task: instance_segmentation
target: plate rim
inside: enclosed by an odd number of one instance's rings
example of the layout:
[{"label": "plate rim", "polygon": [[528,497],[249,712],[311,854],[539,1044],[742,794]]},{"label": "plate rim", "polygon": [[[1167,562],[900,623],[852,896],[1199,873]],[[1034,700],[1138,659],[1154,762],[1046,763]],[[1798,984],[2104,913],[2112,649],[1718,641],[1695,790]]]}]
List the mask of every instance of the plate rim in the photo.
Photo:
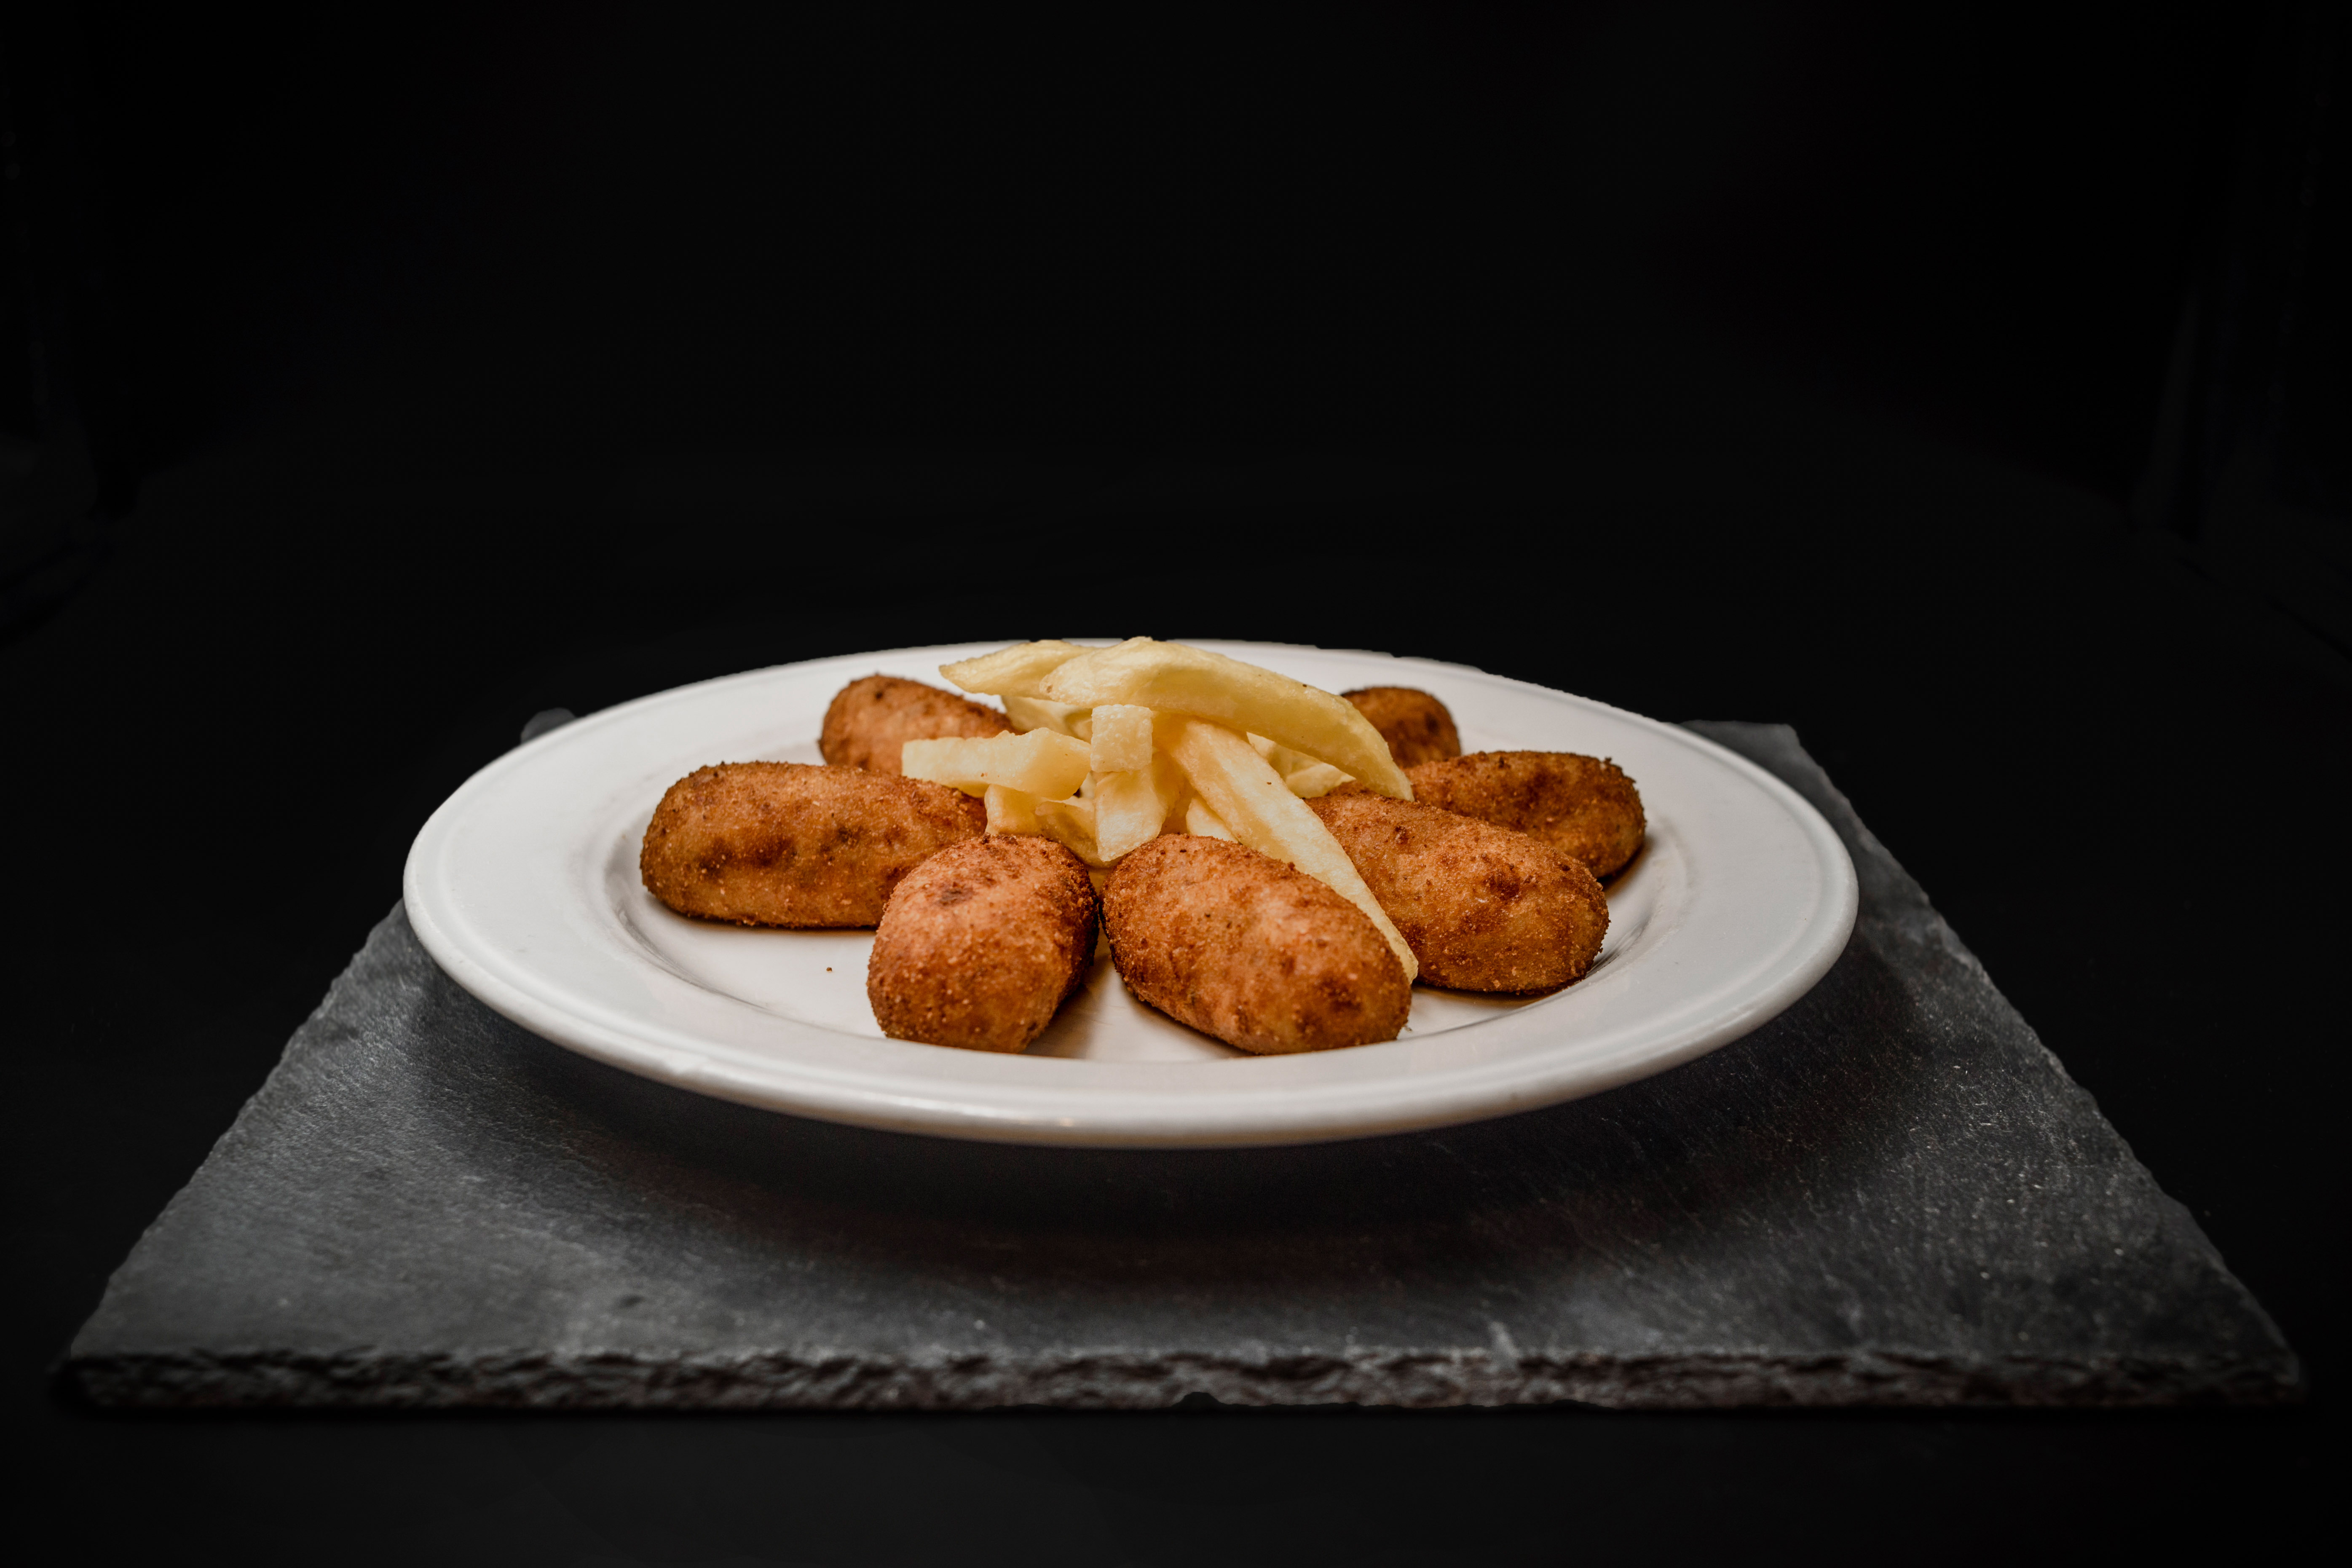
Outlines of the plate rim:
[{"label": "plate rim", "polygon": [[[1224,1112],[1214,1127],[1132,1112],[1080,1119],[1053,1113],[1077,1090],[1034,1083],[1040,1103],[1011,1112],[957,1100],[958,1085],[943,1084],[931,1102],[901,1088],[879,1093],[845,1087],[831,1075],[793,1084],[753,1080],[719,1058],[683,1058],[676,1048],[582,1015],[524,989],[474,957],[437,915],[428,864],[472,801],[553,745],[576,743],[588,730],[624,724],[644,710],[794,671],[876,660],[951,658],[1005,646],[1001,641],[876,649],[758,667],[648,693],[596,711],[508,750],[476,771],[432,812],[413,840],[402,874],[404,912],[425,950],[455,983],[494,1012],[553,1044],[644,1078],[783,1114],[915,1134],[1047,1146],[1127,1147],[1234,1147],[1311,1144],[1463,1124],[1577,1100],[1666,1071],[1740,1038],[1785,1010],[1818,983],[1845,949],[1858,915],[1860,884],[1849,852],[1823,815],[1782,779],[1708,736],[1599,700],[1469,666],[1370,650],[1221,639],[1187,639],[1244,658],[1251,650],[1358,658],[1483,683],[1605,713],[1712,759],[1778,805],[1797,826],[1824,878],[1823,898],[1800,930],[1785,963],[1736,1005],[1657,1047],[1629,1046],[1623,1058],[1563,1065],[1549,1073],[1522,1059],[1457,1070],[1412,1104],[1398,1106],[1395,1078],[1316,1086],[1311,1113],[1302,1115],[1295,1089],[1247,1097],[1255,1114]],[[1200,1112],[1199,1096],[1186,1095],[1167,1103]],[[1388,1114],[1373,1113],[1358,1100],[1391,1104]],[[779,1021],[828,1034],[822,1025]]]}]

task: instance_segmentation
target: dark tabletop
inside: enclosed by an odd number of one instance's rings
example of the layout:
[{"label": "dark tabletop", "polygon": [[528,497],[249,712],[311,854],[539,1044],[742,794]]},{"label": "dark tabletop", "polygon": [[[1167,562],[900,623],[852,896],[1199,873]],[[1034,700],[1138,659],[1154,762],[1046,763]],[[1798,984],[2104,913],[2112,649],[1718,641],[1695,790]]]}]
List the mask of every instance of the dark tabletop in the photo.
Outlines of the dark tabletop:
[{"label": "dark tabletop", "polygon": [[[27,885],[56,890],[47,919],[15,921],[22,1126],[10,1149],[21,1255],[14,1398],[39,1453],[34,1474],[106,1540],[168,1517],[199,1536],[260,1531],[291,1549],[357,1510],[383,1514],[391,1557],[536,1541],[576,1552],[824,1560],[877,1530],[908,1551],[976,1508],[999,1529],[1045,1528],[1074,1552],[1178,1555],[1231,1537],[1424,1551],[1468,1526],[1503,1531],[1606,1499],[1613,1540],[1692,1539],[1730,1527],[1868,1530],[1948,1509],[1947,1541],[2005,1541],[2020,1519],[2063,1522],[2149,1503],[2217,1527],[2257,1497],[2282,1528],[2305,1506],[2336,1365],[2328,1262],[2340,1212],[2319,1022],[2305,1009],[2331,919],[2313,868],[2339,854],[2345,685],[2292,631],[2030,475],[1925,449],[1910,458],[2042,531],[1991,555],[1956,547],[1937,574],[1881,576],[1853,553],[1785,569],[1774,592],[1748,591],[1760,562],[1709,567],[1706,547],[1661,530],[1619,558],[1696,563],[1585,615],[1573,656],[1533,627],[1465,626],[1396,645],[1666,710],[1788,713],[2062,1060],[2274,1316],[2310,1375],[2311,1405],[2261,1415],[1605,1416],[1574,1408],[1507,1416],[1199,1414],[731,1420],[121,1418],[58,1405],[44,1379],[107,1275],[217,1136],[382,910],[413,826],[541,706],[586,707],[760,659],[989,631],[953,568],[906,574],[896,605],[631,636],[577,612],[630,621],[633,596],[551,519],[531,557],[467,579],[447,574],[488,487],[434,473],[385,498],[288,493],[283,452],[192,465],[103,577],[0,665],[31,765],[8,773],[18,816],[75,820],[26,844]],[[390,536],[394,515],[425,536],[299,596],[232,549],[227,518],[278,517],[289,552],[322,503]],[[2213,767],[2264,794],[2252,854],[2221,877],[2206,867]],[[1273,529],[1281,516],[1221,500],[1197,524]],[[1362,644],[1362,628],[1297,619],[1284,635]],[[1234,610],[1208,607],[1201,632],[1248,631]],[[1273,484],[1265,466],[1235,465],[1226,484]],[[1459,517],[1493,472],[1466,465]],[[1893,484],[1864,504],[1924,510]],[[1989,1488],[2006,1500],[1998,1519],[1965,1504]],[[1987,677],[1988,616],[2008,650]],[[1175,605],[1134,619],[1192,627]],[[1825,420],[1819,461],[1848,455]],[[892,521],[947,539],[950,521]],[[910,1487],[932,1510],[891,1506]]]},{"label": "dark tabletop", "polygon": [[[115,1275],[68,1353],[67,1385],[100,1408],[291,1407],[1162,1409],[1198,1396],[1233,1406],[1588,1405],[1622,1409],[1811,1405],[2266,1405],[2302,1396],[2293,1352],[2181,1205],[2165,1195],[1786,727],[1712,721],[1698,731],[1774,773],[1820,810],[1852,858],[1861,893],[1851,941],[1795,1005],[1702,1060],[1599,1097],[1456,1127],[1298,1148],[1235,1151],[1031,1149],[830,1126],[712,1100],[579,1058],[494,1015],[442,973],[399,908],[379,923],[229,1131]],[[1654,797],[1652,831],[1675,831]]]},{"label": "dark tabletop", "polygon": [[[2190,225],[2161,193],[2206,188],[2168,151],[2208,38],[2185,22],[2131,71],[2019,46],[2053,76],[1967,75],[1939,34],[1767,80],[1812,34],[1699,27],[1690,57],[1606,16],[1532,41],[1454,32],[1408,19],[1228,49],[1172,38],[1123,51],[1222,109],[1146,113],[1098,73],[1006,98],[934,33],[876,113],[814,67],[770,96],[764,42],[505,23],[458,42],[394,30],[326,54],[278,121],[266,73],[178,72],[174,40],[90,45],[99,123],[125,81],[227,95],[212,119],[169,99],[109,210],[144,215],[72,288],[129,278],[139,350],[96,381],[205,417],[121,422],[99,396],[52,418],[78,521],[9,571],[0,684],[10,857],[7,1383],[17,1516],[70,1521],[88,1557],[231,1548],[255,1559],[467,1563],[1547,1558],[1575,1550],[1946,1557],[2197,1541],[2277,1555],[2319,1531],[2343,1366],[2340,964],[2352,738],[2341,575],[2291,564],[2334,513],[2259,510],[2277,530],[2179,526],[2164,444],[2197,426],[2166,391]],[[581,710],[750,666],[909,643],[1129,633],[1324,643],[1459,661],[1671,718],[1786,722],[2294,1349],[2306,1397],[2278,1409],[2146,1412],[1274,1412],[367,1415],[98,1413],[54,1381],[70,1337],[395,899],[406,845],[431,808],[546,707]],[[1538,46],[1583,58],[1559,186],[1530,182],[1556,132],[1525,59]],[[1826,144],[1851,162],[1817,187],[1760,178]],[[793,42],[881,81],[880,43]],[[747,147],[802,172],[746,203]],[[1099,157],[1045,158],[1100,123],[1129,128]],[[1420,65],[1460,48],[1491,92]],[[1022,124],[976,153],[954,127]]]}]

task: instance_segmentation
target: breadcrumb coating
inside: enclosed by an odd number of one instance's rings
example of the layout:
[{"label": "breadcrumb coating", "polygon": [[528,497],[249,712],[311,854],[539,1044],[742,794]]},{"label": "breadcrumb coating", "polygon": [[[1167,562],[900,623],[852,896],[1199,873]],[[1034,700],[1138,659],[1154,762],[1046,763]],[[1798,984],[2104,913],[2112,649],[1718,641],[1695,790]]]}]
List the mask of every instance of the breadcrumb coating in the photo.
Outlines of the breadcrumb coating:
[{"label": "breadcrumb coating", "polygon": [[1010,723],[1002,712],[925,683],[877,674],[852,682],[835,696],[825,713],[819,740],[820,752],[828,764],[894,774],[901,773],[901,746],[908,739],[982,738],[1009,731]]},{"label": "breadcrumb coating", "polygon": [[1129,853],[1114,870],[1104,891],[1104,921],[1120,976],[1138,997],[1168,1016],[1245,1051],[1272,1054],[1335,1048],[1392,1039],[1402,1030],[1411,1004],[1411,987],[1396,954],[1365,913],[1324,883],[1237,843],[1197,836],[1165,835]]},{"label": "breadcrumb coating", "polygon": [[1641,797],[1633,781],[1612,761],[1573,753],[1540,752],[1486,752],[1417,765],[1407,770],[1415,800],[1529,835],[1586,865],[1596,878],[1610,878],[1630,862],[1643,844],[1646,825]]},{"label": "breadcrumb coating", "polygon": [[649,892],[680,914],[751,925],[790,927],[859,927],[877,924],[893,888],[923,859],[953,844],[982,837],[986,817],[982,803],[947,786],[843,767],[755,761],[703,767],[671,786],[653,814],[641,847],[640,874]]},{"label": "breadcrumb coating", "polygon": [[1411,946],[1425,983],[1448,988],[1495,993],[1538,993],[1554,990],[1581,977],[1598,954],[1609,922],[1605,895],[1587,867],[1526,835],[1431,805],[1361,794],[1321,797],[1308,804],[1340,845]]},{"label": "breadcrumb coating", "polygon": [[1388,743],[1397,765],[1408,769],[1421,763],[1459,756],[1462,749],[1452,715],[1442,701],[1425,690],[1391,687],[1370,687],[1339,694],[1360,710]]},{"label": "breadcrumb coating", "polygon": [[1087,971],[1097,942],[1098,901],[1083,861],[1061,844],[1032,836],[995,836],[951,846],[921,863],[898,883],[881,919],[867,970],[867,994],[878,1024],[889,1037],[987,1051],[1018,1052],[1037,1038]]}]

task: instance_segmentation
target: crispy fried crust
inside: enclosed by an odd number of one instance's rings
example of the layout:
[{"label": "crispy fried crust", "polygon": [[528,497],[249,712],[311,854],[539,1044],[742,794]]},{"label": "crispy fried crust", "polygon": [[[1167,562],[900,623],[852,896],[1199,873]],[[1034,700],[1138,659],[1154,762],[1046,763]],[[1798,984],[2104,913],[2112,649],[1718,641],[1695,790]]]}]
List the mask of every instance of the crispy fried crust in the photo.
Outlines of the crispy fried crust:
[{"label": "crispy fried crust", "polygon": [[849,769],[781,763],[745,763],[703,767],[670,787],[654,813],[640,852],[641,877],[653,896],[681,914],[746,924],[793,927],[875,926],[895,886],[919,862],[950,845],[982,836],[986,813],[981,802],[943,785]]},{"label": "crispy fried crust", "polygon": [[1409,768],[1414,800],[1525,833],[1584,863],[1598,879],[1612,876],[1630,861],[1643,845],[1646,823],[1640,796],[1632,780],[1611,761],[1573,753],[1534,752],[1486,752]]},{"label": "crispy fried crust", "polygon": [[1323,883],[1239,844],[1201,837],[1169,835],[1150,841],[1122,858],[1104,890],[1104,921],[1118,972],[1129,987],[1149,1005],[1230,1045],[1261,1055],[1326,1049],[1392,1039],[1402,1030],[1412,992],[1397,956],[1363,912]]},{"label": "crispy fried crust", "polygon": [[855,680],[834,698],[824,719],[819,742],[821,754],[828,764],[899,774],[902,742],[915,739],[987,737],[1009,731],[1010,724],[1002,712],[923,683],[877,674]]},{"label": "crispy fried crust", "polygon": [[1407,941],[1428,984],[1480,992],[1530,993],[1554,990],[1582,976],[1599,952],[1608,922],[1607,900],[1587,867],[1520,833],[1433,806],[1366,794],[1320,797],[1307,804],[1331,832]]},{"label": "crispy fried crust", "polygon": [[1449,710],[1433,695],[1415,689],[1372,687],[1342,693],[1384,737],[1398,765],[1407,769],[1424,762],[1461,755],[1460,741]]},{"label": "crispy fried crust", "polygon": [[883,914],[869,962],[866,990],[877,1021],[889,1037],[981,1050],[1017,1053],[1039,1037],[1087,972],[1097,942],[1097,899],[1082,860],[1062,845],[1035,836],[997,836],[950,847],[924,861],[899,882]]}]

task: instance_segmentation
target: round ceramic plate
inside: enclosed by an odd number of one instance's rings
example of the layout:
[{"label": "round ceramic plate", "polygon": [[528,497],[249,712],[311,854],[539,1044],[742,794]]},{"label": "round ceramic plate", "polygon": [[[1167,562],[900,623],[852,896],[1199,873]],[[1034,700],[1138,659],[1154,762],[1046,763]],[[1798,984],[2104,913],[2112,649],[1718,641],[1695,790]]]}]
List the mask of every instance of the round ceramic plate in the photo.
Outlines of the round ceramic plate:
[{"label": "round ceramic plate", "polygon": [[1559,750],[1613,757],[1639,784],[1649,821],[1648,846],[1610,888],[1610,926],[1602,952],[1584,980],[1543,999],[1498,998],[1417,987],[1406,1031],[1393,1042],[1309,1055],[1252,1058],[1147,1008],[1129,994],[1107,957],[1025,1055],[991,1055],[883,1038],[865,998],[870,932],[761,931],[685,920],[654,900],[638,879],[638,847],[653,809],[671,782],[716,761],[819,761],[814,740],[829,700],[850,679],[877,671],[940,684],[938,666],[993,644],[868,653],[755,671],[655,695],[582,719],[513,751],[474,775],[436,811],[414,842],[404,879],[407,915],[427,951],[459,984],[499,1013],[552,1041],[622,1068],[696,1091],[806,1116],[901,1131],[1017,1142],[1143,1146],[1299,1143],[1456,1123],[1573,1099],[1661,1071],[1749,1032],[1806,992],[1843,951],[1856,914],[1857,883],[1845,850],[1822,818],[1778,779],[1691,732],[1585,700],[1452,665],[1289,646],[1211,643],[1206,646],[1333,691],[1376,684],[1422,687],[1449,705],[1466,750]]}]

